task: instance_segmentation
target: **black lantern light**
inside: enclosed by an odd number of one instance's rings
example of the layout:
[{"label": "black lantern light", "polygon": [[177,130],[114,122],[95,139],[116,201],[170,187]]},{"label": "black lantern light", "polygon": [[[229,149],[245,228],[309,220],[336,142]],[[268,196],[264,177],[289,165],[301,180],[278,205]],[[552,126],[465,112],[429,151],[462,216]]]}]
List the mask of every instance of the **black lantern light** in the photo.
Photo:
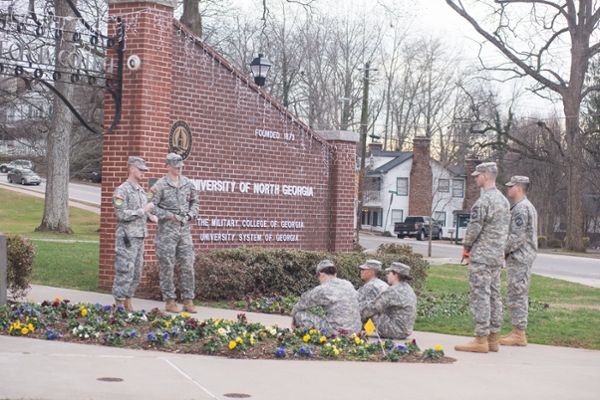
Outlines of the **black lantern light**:
[{"label": "black lantern light", "polygon": [[250,64],[255,83],[260,87],[264,86],[265,80],[268,73],[272,65],[269,60],[265,58],[263,54],[259,53],[258,57],[253,60]]}]

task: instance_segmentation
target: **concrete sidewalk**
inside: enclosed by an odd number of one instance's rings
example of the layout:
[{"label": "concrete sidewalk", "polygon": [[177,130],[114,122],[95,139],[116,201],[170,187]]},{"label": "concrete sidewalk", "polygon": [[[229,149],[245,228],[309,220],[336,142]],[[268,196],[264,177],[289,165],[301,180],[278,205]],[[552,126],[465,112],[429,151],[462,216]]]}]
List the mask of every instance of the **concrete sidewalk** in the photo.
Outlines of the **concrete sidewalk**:
[{"label": "concrete sidewalk", "polygon": [[[420,332],[415,332],[411,338],[415,338],[422,349],[441,344],[447,355],[458,359],[454,364],[422,364],[264,360],[236,360],[217,357],[177,354],[46,341],[15,337],[0,336],[0,399],[214,399],[241,398],[235,394],[247,394],[253,399],[395,399],[399,398],[426,399],[599,399],[598,380],[600,373],[600,351],[595,351],[536,345],[529,345],[523,348],[501,347],[499,353],[479,354],[454,352],[453,346],[471,338]],[[30,296],[37,302],[58,297],[72,301],[112,304],[113,300],[110,295],[39,286],[34,286]],[[246,313],[250,321],[287,326],[291,323],[289,317],[251,313]],[[239,311],[200,307],[195,318],[202,319],[212,317],[235,318]],[[148,309],[164,306],[162,302],[134,299],[134,307]],[[98,378],[119,378],[123,381],[102,381]]]}]

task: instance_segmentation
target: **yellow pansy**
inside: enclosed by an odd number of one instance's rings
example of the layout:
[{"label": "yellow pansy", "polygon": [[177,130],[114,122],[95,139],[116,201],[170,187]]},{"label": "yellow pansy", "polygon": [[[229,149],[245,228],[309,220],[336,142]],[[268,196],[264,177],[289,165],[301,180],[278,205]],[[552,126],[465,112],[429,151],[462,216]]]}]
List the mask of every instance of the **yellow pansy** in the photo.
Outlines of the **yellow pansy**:
[{"label": "yellow pansy", "polygon": [[303,339],[304,342],[308,342],[310,339],[310,334],[309,336],[308,334],[304,336]]},{"label": "yellow pansy", "polygon": [[436,351],[442,351],[442,347],[439,343],[435,348]]},{"label": "yellow pansy", "polygon": [[27,335],[29,331],[27,328],[23,328],[22,327],[21,332],[23,335]]},{"label": "yellow pansy", "polygon": [[34,331],[34,327],[30,322],[28,325],[28,329],[31,331]]},{"label": "yellow pansy", "polygon": [[359,344],[363,341],[358,337],[356,337],[354,340],[356,344]]},{"label": "yellow pansy", "polygon": [[87,310],[84,308],[82,308],[81,310],[81,314],[84,318],[87,314]]},{"label": "yellow pansy", "polygon": [[321,343],[325,342],[327,339],[325,336],[321,336],[319,340],[320,340]]},{"label": "yellow pansy", "polygon": [[249,343],[251,344],[249,345],[254,345],[254,339],[255,338],[251,337]]},{"label": "yellow pansy", "polygon": [[310,336],[311,335],[316,333],[316,331],[317,330],[313,329],[309,331]]},{"label": "yellow pansy", "polygon": [[247,331],[244,331],[242,335],[244,338],[246,337],[247,333]]},{"label": "yellow pansy", "polygon": [[226,332],[224,328],[219,328],[218,331],[217,331],[219,335],[223,336],[227,333]]},{"label": "yellow pansy", "polygon": [[236,340],[235,341],[239,343],[242,343],[243,341],[244,340],[240,337],[236,337]]},{"label": "yellow pansy", "polygon": [[182,312],[180,315],[181,317],[185,318],[189,318],[190,316],[190,314]]},{"label": "yellow pansy", "polygon": [[333,351],[335,355],[339,355],[339,353],[340,353],[338,349],[334,347]]},{"label": "yellow pansy", "polygon": [[168,327],[172,324],[170,323],[172,322],[168,321],[166,323],[165,321],[165,326]]},{"label": "yellow pansy", "polygon": [[237,345],[238,344],[234,341],[230,341],[229,346],[228,346],[230,350],[233,350]]}]

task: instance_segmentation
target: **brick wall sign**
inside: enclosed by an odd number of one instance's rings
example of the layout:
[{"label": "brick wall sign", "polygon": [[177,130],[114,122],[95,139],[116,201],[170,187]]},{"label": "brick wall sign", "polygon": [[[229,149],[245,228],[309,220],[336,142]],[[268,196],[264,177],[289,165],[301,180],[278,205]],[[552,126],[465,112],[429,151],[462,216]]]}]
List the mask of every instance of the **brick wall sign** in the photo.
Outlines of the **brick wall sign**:
[{"label": "brick wall sign", "polygon": [[[251,246],[351,251],[353,238],[355,150],[358,134],[351,132],[314,132],[255,84],[248,75],[238,70],[174,19],[172,5],[169,1],[128,2],[123,0],[109,0],[110,17],[120,17],[126,28],[126,57],[135,53],[142,61],[140,70],[124,73],[122,121],[115,132],[106,136],[104,141],[102,202],[100,287],[110,288],[114,274],[114,231],[116,222],[111,203],[112,192],[126,177],[126,160],[129,155],[139,155],[147,160],[150,170],[144,177],[151,181],[166,174],[164,159],[169,150],[171,128],[182,121],[191,131],[191,147],[184,162],[183,174],[194,182],[200,199],[200,213],[192,231],[196,251]],[[146,240],[146,260],[153,260],[152,240]]]}]

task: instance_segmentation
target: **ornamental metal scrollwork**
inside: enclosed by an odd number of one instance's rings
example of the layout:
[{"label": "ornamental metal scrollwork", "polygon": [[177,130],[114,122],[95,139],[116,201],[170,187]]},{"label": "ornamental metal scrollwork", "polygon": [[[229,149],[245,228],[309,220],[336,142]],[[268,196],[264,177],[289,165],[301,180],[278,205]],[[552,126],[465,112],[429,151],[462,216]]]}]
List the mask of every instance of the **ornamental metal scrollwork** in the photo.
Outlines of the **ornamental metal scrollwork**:
[{"label": "ornamental metal scrollwork", "polygon": [[[31,89],[33,84],[40,83],[49,89],[64,102],[78,120],[92,132],[105,134],[114,130],[119,122],[121,114],[124,41],[124,25],[120,18],[112,18],[107,22],[114,25],[116,33],[114,37],[108,37],[92,27],[83,17],[71,0],[66,0],[75,15],[78,24],[73,32],[64,28],[65,17],[56,17],[51,11],[39,16],[34,11],[18,14],[11,5],[5,10],[0,10],[0,75],[22,79],[27,89]],[[56,82],[93,89],[92,99],[96,99],[97,93],[107,91],[115,102],[115,113],[110,127],[104,132],[92,127],[69,101],[55,86]],[[116,50],[117,60],[106,58],[107,50]],[[61,43],[62,50],[57,53],[57,43]]]}]

